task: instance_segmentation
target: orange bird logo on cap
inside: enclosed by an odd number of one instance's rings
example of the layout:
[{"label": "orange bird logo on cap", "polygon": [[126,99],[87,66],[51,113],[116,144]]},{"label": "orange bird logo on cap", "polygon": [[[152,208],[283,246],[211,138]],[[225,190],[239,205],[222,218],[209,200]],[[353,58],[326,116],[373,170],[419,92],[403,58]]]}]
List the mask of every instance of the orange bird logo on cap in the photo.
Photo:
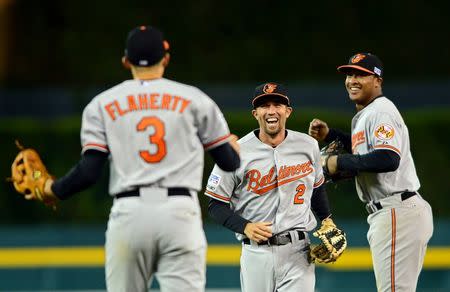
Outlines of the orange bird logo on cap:
[{"label": "orange bird logo on cap", "polygon": [[277,86],[277,85],[272,83],[268,83],[264,86],[263,91],[266,93],[272,93],[276,90]]},{"label": "orange bird logo on cap", "polygon": [[358,54],[356,55],[352,58],[351,63],[353,63],[354,64],[359,62],[365,58],[366,56],[362,54]]}]

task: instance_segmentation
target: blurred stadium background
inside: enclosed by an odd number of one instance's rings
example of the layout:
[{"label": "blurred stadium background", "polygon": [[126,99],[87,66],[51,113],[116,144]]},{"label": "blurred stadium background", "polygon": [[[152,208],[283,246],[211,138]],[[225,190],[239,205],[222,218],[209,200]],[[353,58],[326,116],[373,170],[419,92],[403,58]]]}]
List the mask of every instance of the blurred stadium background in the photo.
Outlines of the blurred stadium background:
[{"label": "blurred stadium background", "polygon": [[[287,124],[290,128],[305,132],[312,117],[320,117],[333,126],[349,129],[354,106],[347,98],[342,77],[335,73],[336,66],[346,62],[349,56],[359,51],[371,51],[385,62],[385,94],[398,104],[410,130],[412,149],[422,186],[420,192],[433,206],[435,226],[417,291],[450,291],[450,190],[448,166],[450,162],[450,72],[449,27],[450,1],[323,1],[319,2],[289,1],[216,1],[194,0],[141,1],[127,0],[68,1],[48,0],[35,1],[15,0],[0,0],[0,177],[7,177],[16,151],[13,141],[18,137],[25,145],[38,148],[53,175],[61,176],[78,160],[80,151],[79,133],[81,111],[94,95],[130,76],[120,63],[127,31],[140,24],[151,24],[163,29],[171,45],[171,63],[165,76],[201,87],[219,104],[225,113],[232,131],[241,136],[257,126],[250,115],[249,99],[255,86],[266,81],[277,81],[289,86],[295,112]],[[0,188],[0,291],[104,291],[103,250],[104,234],[111,201],[107,194],[107,170],[100,183],[66,202],[55,212],[18,197],[6,181]],[[328,187],[336,222],[344,228],[349,236],[349,249],[337,264],[317,267],[316,280],[317,291],[376,291],[366,237],[367,223],[363,205],[358,201],[352,182]],[[210,292],[239,291],[239,246],[232,233],[211,222],[204,211],[205,229],[209,244],[208,256],[207,287]],[[213,165],[207,156],[206,176]],[[206,206],[206,198],[200,193],[202,207]]]}]

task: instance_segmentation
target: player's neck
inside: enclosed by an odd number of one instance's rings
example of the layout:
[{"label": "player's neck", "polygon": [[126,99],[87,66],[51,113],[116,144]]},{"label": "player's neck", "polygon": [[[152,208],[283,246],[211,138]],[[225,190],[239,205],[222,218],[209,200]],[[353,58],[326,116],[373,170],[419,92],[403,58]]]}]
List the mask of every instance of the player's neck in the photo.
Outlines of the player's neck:
[{"label": "player's neck", "polygon": [[376,99],[383,96],[382,91],[378,91],[368,99],[360,102],[358,103],[357,101],[356,106],[357,113],[363,109],[373,102]]},{"label": "player's neck", "polygon": [[264,143],[272,147],[276,147],[281,143],[283,142],[286,137],[286,130],[284,129],[281,131],[273,136],[268,134],[261,130],[259,132],[258,138]]},{"label": "player's neck", "polygon": [[142,80],[146,80],[157,79],[162,78],[164,73],[164,67],[160,66],[156,67],[154,67],[146,69],[139,68],[139,69],[132,67],[131,71],[134,79]]}]

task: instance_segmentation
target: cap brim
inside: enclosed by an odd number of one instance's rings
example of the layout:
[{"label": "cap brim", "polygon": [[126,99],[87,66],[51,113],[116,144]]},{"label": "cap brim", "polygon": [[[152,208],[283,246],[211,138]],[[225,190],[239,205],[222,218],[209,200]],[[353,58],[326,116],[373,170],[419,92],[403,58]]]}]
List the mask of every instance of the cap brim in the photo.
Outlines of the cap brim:
[{"label": "cap brim", "polygon": [[363,67],[356,65],[342,65],[344,66],[340,66],[337,68],[338,72],[346,74],[344,73],[346,73],[353,69],[354,71],[355,69],[357,70],[366,72],[371,74],[379,76],[372,71]]},{"label": "cap brim", "polygon": [[271,96],[277,99],[280,99],[280,97],[285,100],[287,105],[289,106],[290,105],[290,101],[288,97],[285,95],[278,93],[266,93],[259,95],[253,98],[252,103],[253,106],[255,106],[256,101],[261,100],[262,97],[266,97],[267,100],[267,97]]}]

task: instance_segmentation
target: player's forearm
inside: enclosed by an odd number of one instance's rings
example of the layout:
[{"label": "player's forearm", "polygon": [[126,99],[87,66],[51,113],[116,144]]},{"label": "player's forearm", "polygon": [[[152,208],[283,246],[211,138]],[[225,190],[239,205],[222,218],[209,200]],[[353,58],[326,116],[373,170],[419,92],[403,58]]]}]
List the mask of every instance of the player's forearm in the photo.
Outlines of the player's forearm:
[{"label": "player's forearm", "polygon": [[340,170],[352,171],[356,173],[359,172],[368,172],[379,173],[395,171],[398,167],[400,162],[400,156],[396,153],[392,151],[388,150],[376,150],[367,154],[361,155],[343,154],[338,156],[337,163],[337,169]]},{"label": "player's forearm", "polygon": [[88,150],[83,155],[79,162],[63,177],[55,180],[51,187],[51,189],[58,198],[62,200],[66,199],[79,192],[91,186],[97,182],[101,175],[104,164],[107,160],[108,154],[94,150]]},{"label": "player's forearm", "polygon": [[214,199],[210,199],[208,207],[208,213],[216,222],[233,231],[244,235],[245,226],[250,222],[237,214],[230,209],[228,204]]},{"label": "player's forearm", "polygon": [[330,127],[328,134],[325,138],[325,142],[328,143],[329,143],[336,139],[337,137],[344,145],[344,147],[347,152],[352,153],[351,140],[351,135],[348,133],[346,133],[337,129],[331,128]]},{"label": "player's forearm", "polygon": [[314,189],[313,192],[311,200],[311,208],[314,212],[316,215],[321,221],[331,215],[330,207],[328,198],[324,185],[322,185],[319,187]]}]

